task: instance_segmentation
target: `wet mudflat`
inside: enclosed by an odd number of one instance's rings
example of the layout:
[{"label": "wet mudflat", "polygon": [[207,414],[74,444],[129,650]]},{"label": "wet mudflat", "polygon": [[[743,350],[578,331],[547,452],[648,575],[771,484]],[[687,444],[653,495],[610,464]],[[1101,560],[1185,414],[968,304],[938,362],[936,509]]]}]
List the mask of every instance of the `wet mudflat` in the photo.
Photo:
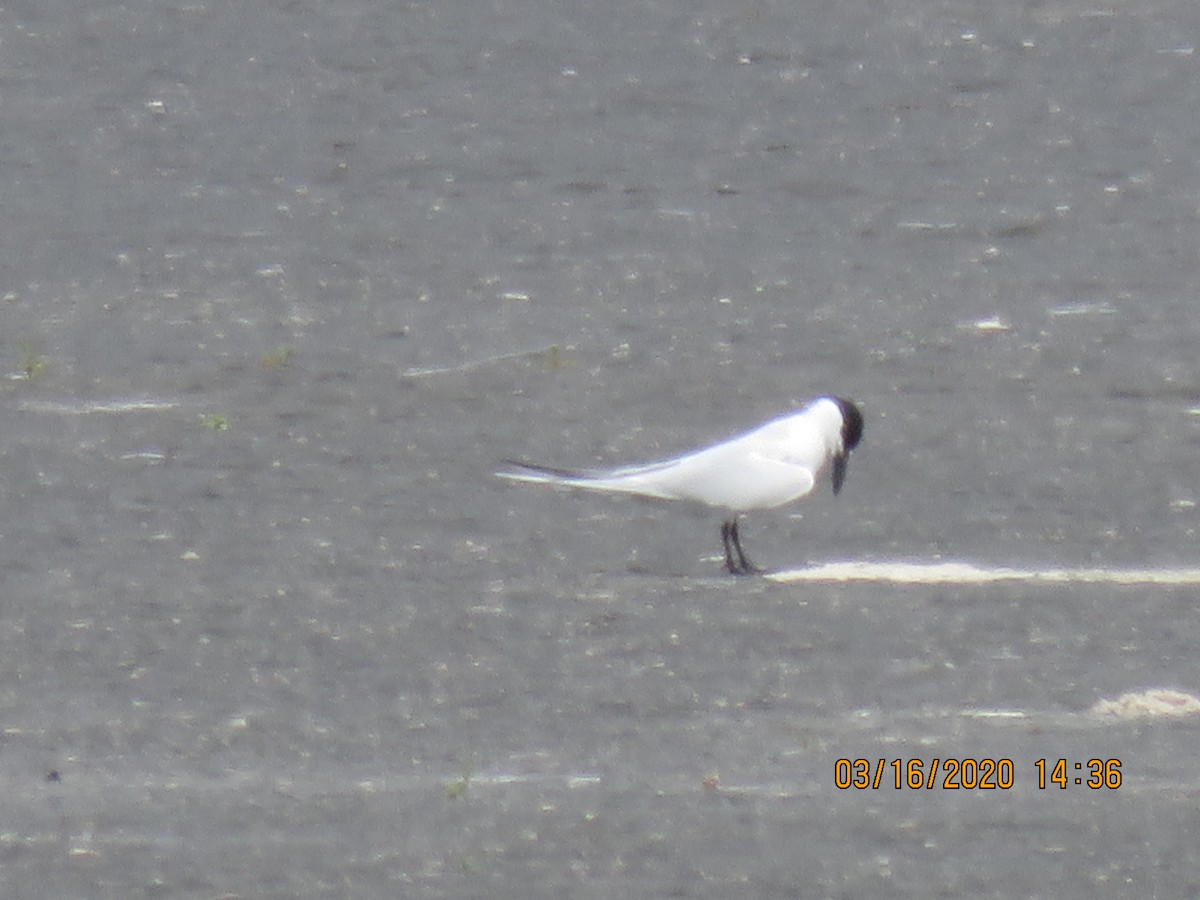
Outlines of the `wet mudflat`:
[{"label": "wet mudflat", "polygon": [[[338,8],[127,5],[86,15],[55,3],[0,15],[6,50],[0,361],[0,503],[0,880],[6,896],[843,897],[1189,895],[1198,882],[1194,716],[1097,714],[1096,703],[1159,688],[1200,695],[1195,585],[1094,580],[776,581],[720,573],[718,517],[710,511],[507,484],[491,476],[506,456],[568,466],[636,461],[719,438],[826,391],[860,401],[868,424],[841,495],[745,518],[742,535],[756,561],[780,570],[837,562],[1095,572],[1195,568],[1200,394],[1196,357],[1196,36],[1184,3],[1104,12],[1085,6],[875,10],[645,6],[588,11],[341,4]],[[912,761],[1011,761],[1011,786],[953,788],[956,779],[893,786]],[[839,788],[840,760],[867,760],[871,786]],[[1120,786],[1088,787],[1090,760],[1119,761]]]}]

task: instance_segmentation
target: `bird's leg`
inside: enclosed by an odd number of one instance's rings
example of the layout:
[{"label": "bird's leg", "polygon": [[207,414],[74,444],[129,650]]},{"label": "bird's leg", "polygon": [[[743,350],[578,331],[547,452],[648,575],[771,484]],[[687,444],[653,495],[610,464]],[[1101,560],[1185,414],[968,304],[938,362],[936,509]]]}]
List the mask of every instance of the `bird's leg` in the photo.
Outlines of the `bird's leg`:
[{"label": "bird's leg", "polygon": [[737,574],[748,574],[761,571],[758,567],[753,564],[747,557],[740,542],[737,519],[735,518],[731,524],[730,534],[732,543],[738,558],[738,569]]},{"label": "bird's leg", "polygon": [[726,521],[722,523],[721,531],[725,554],[725,568],[732,574],[741,574],[741,570],[734,559],[733,540],[733,536],[736,531],[736,519],[730,521]]},{"label": "bird's leg", "polygon": [[760,570],[749,561],[740,543],[737,518],[722,523],[722,536],[725,552],[725,567],[731,574],[738,575],[749,574]]}]

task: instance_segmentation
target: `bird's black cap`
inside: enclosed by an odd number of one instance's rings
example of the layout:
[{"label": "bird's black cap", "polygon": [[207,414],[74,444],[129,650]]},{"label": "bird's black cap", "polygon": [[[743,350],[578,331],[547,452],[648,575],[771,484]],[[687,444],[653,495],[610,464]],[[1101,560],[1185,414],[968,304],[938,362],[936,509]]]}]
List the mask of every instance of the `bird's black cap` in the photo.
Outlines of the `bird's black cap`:
[{"label": "bird's black cap", "polygon": [[843,421],[842,429],[843,451],[847,453],[855,448],[861,440],[864,424],[862,413],[856,405],[851,401],[840,398],[834,398],[842,413]]}]

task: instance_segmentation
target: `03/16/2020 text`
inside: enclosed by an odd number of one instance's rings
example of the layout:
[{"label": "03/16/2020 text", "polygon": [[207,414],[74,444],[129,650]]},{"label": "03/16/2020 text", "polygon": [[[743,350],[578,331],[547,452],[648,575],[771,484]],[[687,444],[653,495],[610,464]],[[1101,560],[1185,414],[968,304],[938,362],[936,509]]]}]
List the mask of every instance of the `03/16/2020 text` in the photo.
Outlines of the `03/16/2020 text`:
[{"label": "03/16/2020 text", "polygon": [[[922,790],[1010,790],[1016,785],[1016,767],[1010,758],[963,758],[906,759],[837,759],[834,766],[835,786],[839,789],[877,790],[883,788]],[[1057,760],[1039,759],[1033,765],[1037,786],[1041,790],[1054,787],[1065,789],[1069,786],[1115,790],[1122,784],[1121,761],[1116,759],[1094,759],[1074,761],[1061,758]]]}]

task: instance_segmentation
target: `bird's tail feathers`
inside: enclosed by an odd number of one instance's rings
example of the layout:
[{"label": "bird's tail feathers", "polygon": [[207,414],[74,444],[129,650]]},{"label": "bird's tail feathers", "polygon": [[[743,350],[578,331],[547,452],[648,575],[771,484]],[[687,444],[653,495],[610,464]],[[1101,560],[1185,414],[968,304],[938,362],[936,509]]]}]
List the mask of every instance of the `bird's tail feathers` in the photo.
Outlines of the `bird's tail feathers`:
[{"label": "bird's tail feathers", "polygon": [[579,481],[586,481],[597,476],[586,471],[550,467],[506,458],[504,465],[510,468],[495,473],[500,477],[512,480],[543,483],[558,483],[567,484]]},{"label": "bird's tail feathers", "polygon": [[505,460],[508,469],[498,471],[496,475],[510,480],[534,483],[545,483],[597,491],[625,493],[672,499],[674,495],[655,485],[646,483],[642,477],[659,471],[666,466],[660,463],[603,470],[577,470],[557,468],[514,460]]}]

